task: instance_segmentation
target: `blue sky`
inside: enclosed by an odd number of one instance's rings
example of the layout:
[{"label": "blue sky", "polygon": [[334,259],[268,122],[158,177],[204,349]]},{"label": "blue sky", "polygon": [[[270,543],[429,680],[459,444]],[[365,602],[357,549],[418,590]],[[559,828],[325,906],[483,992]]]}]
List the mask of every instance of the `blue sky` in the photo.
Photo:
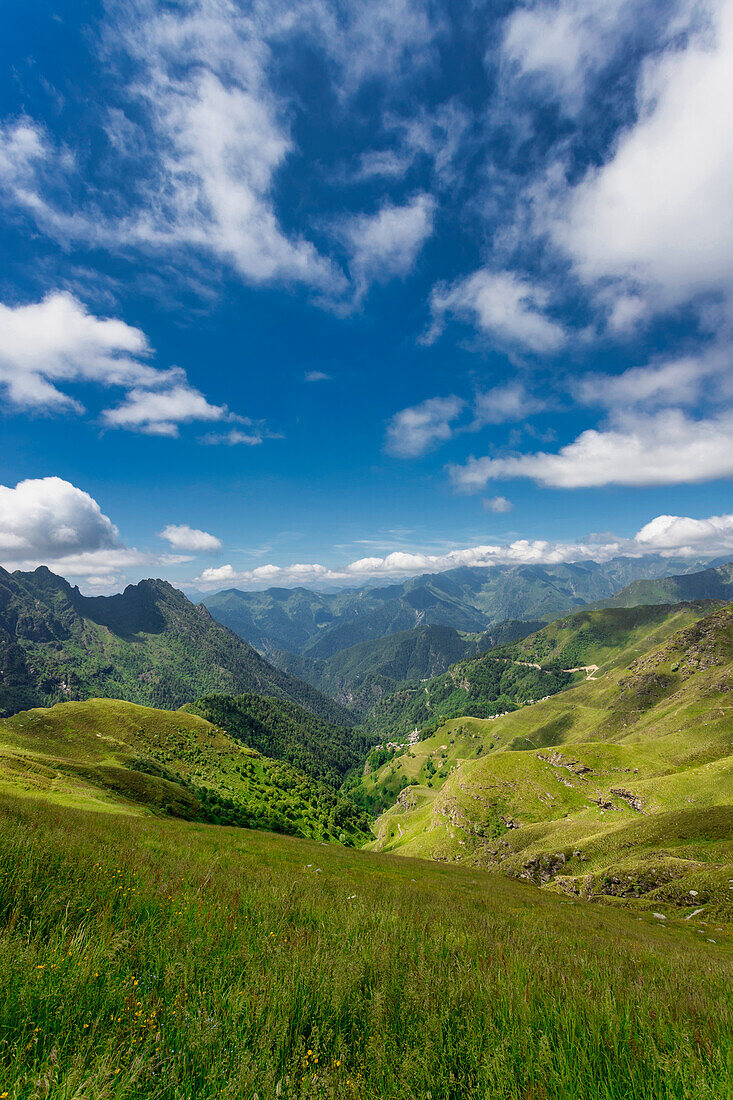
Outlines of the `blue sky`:
[{"label": "blue sky", "polygon": [[0,562],[11,569],[46,563],[88,591],[109,591],[145,575],[162,575],[200,590],[237,585],[353,583],[470,563],[573,560],[650,552],[704,554],[733,553],[731,328],[733,293],[733,0],[542,0],[525,3],[299,0],[70,3],[30,0],[8,8],[0,50],[0,382],[4,444],[0,451]]}]

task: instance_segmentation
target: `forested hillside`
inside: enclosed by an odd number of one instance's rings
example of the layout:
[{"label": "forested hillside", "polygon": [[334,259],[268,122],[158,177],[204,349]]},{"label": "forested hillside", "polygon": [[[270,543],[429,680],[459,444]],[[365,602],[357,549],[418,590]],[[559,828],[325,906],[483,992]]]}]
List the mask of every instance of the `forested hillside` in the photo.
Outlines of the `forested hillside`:
[{"label": "forested hillside", "polygon": [[21,712],[0,722],[0,789],[47,801],[56,806],[75,806],[110,812],[166,815],[199,822],[265,829],[298,836],[362,843],[370,832],[367,818],[328,784],[291,766],[286,760],[269,757],[196,714],[143,707],[118,700],[94,699]]},{"label": "forested hillside", "polygon": [[544,623],[512,620],[479,634],[462,634],[450,627],[427,625],[359,644],[338,652],[323,661],[278,650],[270,655],[273,663],[284,670],[307,681],[362,717],[385,696],[407,681],[423,681],[445,672],[454,663],[499,645],[517,640],[539,629]]},{"label": "forested hillside", "polygon": [[321,719],[294,703],[246,693],[237,696],[209,695],[186,707],[189,712],[198,714],[229,733],[232,737],[271,758],[286,761],[304,773],[337,788],[348,771],[360,763],[369,745],[365,737],[348,728],[340,727]]},{"label": "forested hillside", "polygon": [[209,692],[219,691],[237,694],[245,690],[296,702],[323,718],[336,722],[351,722],[351,716],[315,688],[274,668],[238,636],[216,623],[203,605],[193,605],[184,594],[164,580],[148,580],[127,587],[123,593],[108,597],[86,597],[46,568],[29,573],[0,571],[0,715],[60,701],[96,697],[120,698],[147,705],[174,709]]}]

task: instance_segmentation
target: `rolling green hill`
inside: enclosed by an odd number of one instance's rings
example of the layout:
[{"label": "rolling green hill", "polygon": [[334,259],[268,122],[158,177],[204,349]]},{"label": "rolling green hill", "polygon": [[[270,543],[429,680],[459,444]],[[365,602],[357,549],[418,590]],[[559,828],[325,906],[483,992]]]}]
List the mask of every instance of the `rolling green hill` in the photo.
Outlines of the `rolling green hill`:
[{"label": "rolling green hill", "polygon": [[311,686],[271,666],[252,647],[214,621],[204,606],[195,606],[178,590],[162,580],[145,580],[112,597],[86,597],[48,569],[40,568],[31,573],[0,571],[0,715],[60,701],[97,697],[123,698],[144,705],[175,708],[210,692],[251,692],[296,702],[326,720],[342,724],[354,721],[351,715]]},{"label": "rolling green hill", "polygon": [[330,787],[284,763],[261,754],[203,718],[188,712],[157,710],[118,700],[95,699],[22,712],[0,721],[0,790],[43,798],[56,805],[75,806],[125,813],[162,813],[193,820],[262,828],[303,836],[363,842],[368,832],[368,823],[357,810]]},{"label": "rolling green hill", "polygon": [[[389,787],[398,800],[379,820],[378,849],[490,867],[574,894],[603,898],[608,903],[701,905],[707,915],[733,914],[733,757],[733,609],[726,607],[700,618],[700,604],[672,608],[663,623],[648,616],[646,638],[638,619],[616,648],[608,645],[608,621],[630,614],[623,609],[584,613],[576,633],[588,640],[582,656],[595,656],[600,667],[589,678],[556,696],[492,721],[457,719],[443,725],[432,737],[382,762],[364,781],[373,799]],[[569,626],[553,623],[536,637],[519,643],[526,651],[567,653]],[[607,623],[591,638],[587,622]],[[687,617],[697,620],[670,634]],[[658,641],[661,628],[669,630],[665,640]]]}]

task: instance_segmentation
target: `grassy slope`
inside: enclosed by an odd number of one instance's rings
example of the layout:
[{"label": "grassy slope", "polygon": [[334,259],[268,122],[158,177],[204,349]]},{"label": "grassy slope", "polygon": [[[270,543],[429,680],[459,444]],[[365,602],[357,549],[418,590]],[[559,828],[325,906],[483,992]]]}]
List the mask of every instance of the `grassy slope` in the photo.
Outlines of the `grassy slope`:
[{"label": "grassy slope", "polygon": [[0,1003],[0,1088],[14,1100],[45,1095],[103,1100],[239,1100],[244,1097],[471,1100],[706,1100],[730,1100],[733,1059],[733,950],[725,928],[612,912],[475,870],[402,860],[260,833],[55,809],[0,797],[0,965],[4,990]]},{"label": "grassy slope", "polygon": [[104,700],[59,704],[50,709],[34,709],[0,721],[0,790],[45,798],[57,805],[83,806],[129,813],[166,813],[190,819],[216,821],[271,828],[297,835],[363,841],[368,825],[353,808],[328,787],[296,771],[287,764],[264,757],[202,718],[189,713],[156,710],[117,700]]},{"label": "grassy slope", "polygon": [[607,897],[642,897],[652,906],[663,896],[691,908],[702,901],[714,911],[733,915],[733,899],[728,880],[733,877],[733,743],[733,611],[724,608],[683,629],[623,668],[610,653],[596,680],[587,681],[551,699],[490,722],[453,720],[433,737],[388,762],[365,782],[395,790],[414,780],[381,819],[377,848],[492,866],[541,882],[551,880],[566,890]]},{"label": "grassy slope", "polygon": [[557,665],[564,668],[596,664],[603,670],[627,664],[636,656],[662,642],[674,632],[723,607],[723,602],[702,599],[681,605],[680,603],[583,611],[553,622],[532,635],[503,650],[507,654],[521,660]]},{"label": "grassy slope", "polygon": [[[406,684],[378,700],[362,723],[370,733],[391,741],[403,739],[414,729],[436,729],[446,719],[464,716],[487,718],[559,692],[579,677],[566,674],[561,670],[589,664],[604,664],[609,660],[619,661],[660,641],[674,630],[694,621],[720,604],[708,600],[682,606],[654,607],[583,612],[555,622],[520,642],[491,649],[488,653],[456,664],[445,674],[418,685]],[[540,671],[530,666],[536,663],[543,666]]]},{"label": "grassy slope", "polygon": [[71,699],[95,697],[122,698],[144,705],[175,708],[211,691],[260,693],[296,702],[329,721],[349,723],[352,716],[313,687],[274,668],[240,638],[214,621],[204,606],[195,606],[180,592],[165,581],[145,580],[112,597],[85,597],[45,568],[31,573],[0,571],[0,642],[5,629],[5,644],[0,649],[0,714]]}]

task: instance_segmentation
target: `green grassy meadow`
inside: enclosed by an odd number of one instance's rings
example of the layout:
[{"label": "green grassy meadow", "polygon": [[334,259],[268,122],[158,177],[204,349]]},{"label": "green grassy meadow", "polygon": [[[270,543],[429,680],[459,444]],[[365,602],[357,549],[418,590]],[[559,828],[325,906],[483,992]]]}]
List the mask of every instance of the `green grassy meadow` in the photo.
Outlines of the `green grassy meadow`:
[{"label": "green grassy meadow", "polygon": [[145,707],[121,700],[93,699],[24,711],[0,721],[0,791],[42,798],[58,805],[176,816],[195,821],[245,826],[350,843],[361,843],[370,836],[368,819],[330,785],[298,770],[285,761],[265,756],[207,720],[186,710],[168,711]]},{"label": "green grassy meadow", "polygon": [[[306,1100],[733,1100],[733,611],[694,608],[584,613],[521,642],[512,659],[600,665],[565,691],[496,719],[456,717],[428,729],[410,746],[373,749],[353,772],[340,740],[349,733],[272,700],[215,697],[202,706],[167,712],[118,700],[92,699],[25,711],[0,721],[0,1100]],[[383,809],[372,834],[362,808]]]},{"label": "green grassy meadow", "polygon": [[[452,719],[424,740],[381,757],[372,753],[360,782],[366,803],[386,808],[377,821],[374,849],[492,869],[565,893],[644,910],[674,905],[684,917],[699,907],[723,920],[733,920],[733,712],[733,613],[726,607],[694,620],[695,608],[683,608],[661,624],[650,627],[648,609],[632,609],[615,651],[609,647],[609,617],[603,612],[584,613],[547,628],[515,647],[529,659],[572,649],[576,658],[596,658],[599,665],[592,678],[548,699],[493,720]],[[642,620],[645,646],[633,619]]]},{"label": "green grassy meadow", "polygon": [[311,840],[140,816],[83,811],[5,795],[0,798],[0,966],[0,1095],[10,1100],[50,1097],[66,1100],[315,1097],[529,1100],[723,1100],[733,1095],[733,950],[729,928],[598,907],[481,871],[372,854]]}]

